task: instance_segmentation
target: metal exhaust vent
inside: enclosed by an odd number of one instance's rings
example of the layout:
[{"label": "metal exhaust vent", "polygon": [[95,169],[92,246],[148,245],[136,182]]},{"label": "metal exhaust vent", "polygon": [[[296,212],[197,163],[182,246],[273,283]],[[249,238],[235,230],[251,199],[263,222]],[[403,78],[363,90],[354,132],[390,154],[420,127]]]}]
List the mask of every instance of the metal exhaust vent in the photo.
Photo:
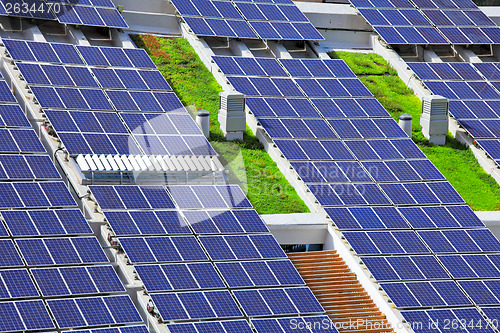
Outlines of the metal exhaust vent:
[{"label": "metal exhaust vent", "polygon": [[218,117],[221,129],[223,132],[227,140],[243,140],[243,133],[246,129],[245,108],[245,95],[235,91],[230,91],[228,92],[223,92],[219,93],[219,101],[220,107]]},{"label": "metal exhaust vent", "polygon": [[428,139],[431,144],[444,145],[446,140],[446,136],[448,133],[448,106],[449,102],[447,98],[437,95],[433,95],[431,96],[424,96],[422,103],[422,114],[420,120],[424,137]]}]

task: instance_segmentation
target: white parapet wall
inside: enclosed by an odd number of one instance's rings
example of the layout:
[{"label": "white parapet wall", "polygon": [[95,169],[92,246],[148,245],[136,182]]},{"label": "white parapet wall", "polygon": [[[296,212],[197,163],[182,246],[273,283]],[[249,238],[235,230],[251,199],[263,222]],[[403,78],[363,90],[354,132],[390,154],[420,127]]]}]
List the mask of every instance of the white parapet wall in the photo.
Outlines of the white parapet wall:
[{"label": "white parapet wall", "polygon": [[283,245],[304,244],[323,244],[327,241],[329,221],[323,213],[298,213],[294,214],[270,214],[260,215],[279,244]]},{"label": "white parapet wall", "polygon": [[475,213],[478,218],[484,223],[497,238],[500,239],[500,211],[476,211]]},{"label": "white parapet wall", "polygon": [[296,1],[295,3],[300,10],[304,13],[315,27],[319,29],[338,29],[356,31],[372,31],[371,27],[366,22],[362,16],[357,13],[356,9],[350,5],[346,4],[320,3],[316,2],[304,2]]}]

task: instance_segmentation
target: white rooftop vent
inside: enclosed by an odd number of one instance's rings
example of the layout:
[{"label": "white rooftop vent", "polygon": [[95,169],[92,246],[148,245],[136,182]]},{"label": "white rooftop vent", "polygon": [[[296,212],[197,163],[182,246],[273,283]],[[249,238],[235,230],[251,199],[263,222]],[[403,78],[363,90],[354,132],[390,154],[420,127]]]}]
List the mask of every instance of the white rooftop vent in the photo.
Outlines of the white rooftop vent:
[{"label": "white rooftop vent", "polygon": [[215,178],[220,179],[225,173],[224,167],[216,156],[195,156],[189,155],[185,156],[163,155],[79,155],[74,159],[80,168],[81,172],[85,174],[85,183],[90,183],[111,181],[142,180],[168,182],[182,181],[184,183],[189,180],[200,181],[200,182],[207,181],[212,183]]},{"label": "white rooftop vent", "polygon": [[193,171],[206,172],[224,171],[224,168],[216,156],[178,156],[170,155],[166,156],[152,155],[77,155],[76,161],[82,172],[96,171],[109,172],[161,172],[189,172]]},{"label": "white rooftop vent", "polygon": [[221,129],[223,132],[227,140],[243,140],[243,133],[246,129],[245,108],[245,95],[235,91],[230,91],[228,92],[223,92],[219,93],[219,101],[220,107],[218,117]]},{"label": "white rooftop vent", "polygon": [[424,137],[428,139],[430,143],[438,145],[444,145],[446,141],[446,136],[448,133],[448,99],[442,96],[436,95],[424,96],[422,103],[422,114],[420,120]]}]

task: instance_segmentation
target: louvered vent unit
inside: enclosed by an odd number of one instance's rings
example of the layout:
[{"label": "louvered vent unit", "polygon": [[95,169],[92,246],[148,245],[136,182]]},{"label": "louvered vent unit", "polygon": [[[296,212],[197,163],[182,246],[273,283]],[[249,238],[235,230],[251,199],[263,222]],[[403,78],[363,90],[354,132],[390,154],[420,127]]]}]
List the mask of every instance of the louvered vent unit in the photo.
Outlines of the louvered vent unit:
[{"label": "louvered vent unit", "polygon": [[424,96],[422,103],[422,113],[420,121],[422,128],[423,135],[433,144],[444,145],[448,131],[448,99],[444,97],[436,95]]},{"label": "louvered vent unit", "polygon": [[220,106],[218,118],[222,131],[228,140],[243,140],[243,133],[246,129],[245,110],[245,95],[235,91],[231,91],[229,92],[221,92],[219,95],[219,102]]}]

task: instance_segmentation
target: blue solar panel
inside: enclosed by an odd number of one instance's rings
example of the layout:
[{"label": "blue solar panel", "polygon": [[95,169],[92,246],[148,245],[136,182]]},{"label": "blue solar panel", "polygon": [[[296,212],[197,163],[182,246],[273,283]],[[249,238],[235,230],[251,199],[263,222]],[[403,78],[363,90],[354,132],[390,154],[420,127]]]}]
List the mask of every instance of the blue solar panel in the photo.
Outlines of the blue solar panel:
[{"label": "blue solar panel", "polygon": [[185,17],[184,19],[194,34],[202,36],[215,36],[215,34],[211,29],[204,19],[200,18],[189,17]]},{"label": "blue solar panel", "polygon": [[113,323],[113,319],[102,300],[98,298],[81,298],[75,300],[82,313],[88,324],[92,326]]},{"label": "blue solar panel", "polygon": [[274,276],[270,269],[268,267],[265,262],[245,262],[241,264],[245,270],[252,280],[255,286],[278,286],[279,284],[278,280]]},{"label": "blue solar panel", "polygon": [[106,26],[111,27],[123,28],[127,28],[128,26],[120,13],[115,9],[100,8],[96,8],[97,13],[100,15],[104,22]]},{"label": "blue solar panel", "polygon": [[67,44],[51,43],[51,45],[53,49],[62,63],[69,64],[84,64],[83,61],[73,45]]},{"label": "blue solar panel", "polygon": [[235,89],[237,91],[249,96],[261,96],[258,92],[248,79],[249,78],[241,77],[228,77],[227,79]]},{"label": "blue solar panel", "polygon": [[380,35],[387,43],[392,44],[406,44],[408,43],[399,33],[395,28],[391,27],[387,27],[379,26],[378,28],[377,26],[377,31]]},{"label": "blue solar panel", "polygon": [[1,284],[0,290],[1,298],[23,298],[38,297],[39,294],[27,270],[23,269],[17,269],[15,270],[6,270],[0,271],[0,275],[3,281]]},{"label": "blue solar panel", "polygon": [[184,215],[189,223],[189,224],[193,229],[195,233],[202,234],[215,234],[219,233],[219,231],[208,214],[206,212],[194,211],[184,211]]},{"label": "blue solar panel", "polygon": [[30,301],[16,302],[15,304],[27,330],[46,329],[54,329],[55,327],[49,314],[44,304],[40,299],[35,301]]},{"label": "blue solar panel", "polygon": [[50,85],[50,81],[49,80],[46,76],[42,69],[39,65],[35,64],[19,63],[18,67],[27,83],[31,84]]},{"label": "blue solar panel", "polygon": [[233,31],[231,27],[229,25],[225,20],[218,19],[214,19],[206,18],[205,21],[216,36],[225,37],[238,37],[237,33]]},{"label": "blue solar panel", "polygon": [[160,314],[164,320],[189,319],[188,315],[182,306],[182,304],[175,294],[152,294],[151,297],[154,302],[156,306],[160,308]]},{"label": "blue solar panel", "polygon": [[225,75],[243,75],[245,74],[241,68],[238,65],[235,60],[236,58],[232,57],[214,56],[213,58],[215,62],[219,67]]},{"label": "blue solar panel", "polygon": [[90,186],[93,195],[99,203],[103,209],[126,209],[122,202],[118,195],[115,191],[113,187],[109,186]]},{"label": "blue solar panel", "polygon": [[9,53],[14,60],[31,61],[37,61],[34,55],[26,43],[26,41],[6,39],[3,42]]},{"label": "blue solar panel", "polygon": [[256,58],[256,59],[258,63],[264,70],[266,72],[267,76],[278,77],[287,77],[288,75],[276,60],[272,58]]},{"label": "blue solar panel", "polygon": [[236,9],[231,2],[224,2],[214,1],[213,4],[221,14],[224,18],[242,19],[242,17]]},{"label": "blue solar panel", "polygon": [[232,29],[236,32],[239,38],[258,39],[258,37],[255,32],[251,29],[249,22],[237,20],[227,20],[227,22]]},{"label": "blue solar panel", "polygon": [[65,280],[72,294],[94,294],[98,292],[96,287],[94,287],[93,281],[85,270],[81,268],[77,267],[71,267],[67,268],[64,268],[59,271]]},{"label": "blue solar panel", "polygon": [[[173,240],[169,237],[152,237],[150,238],[145,238],[146,242],[153,253],[155,257],[155,262],[171,262],[178,261],[189,260],[189,258],[182,258],[179,252],[182,249],[179,249],[174,245]],[[189,245],[194,245],[197,243],[193,242]],[[196,248],[193,248],[192,251],[196,251]],[[201,260],[205,259],[202,256]],[[199,259],[198,257],[194,260]]]},{"label": "blue solar panel", "polygon": [[7,85],[5,81],[0,81],[0,102],[12,103],[16,103],[16,101],[10,89]]},{"label": "blue solar panel", "polygon": [[115,186],[114,188],[121,200],[124,204],[126,209],[147,209],[151,208],[147,200],[142,193],[138,187],[134,186]]},{"label": "blue solar panel", "polygon": [[151,296],[163,320],[188,319],[197,319],[241,317],[242,315],[228,291],[214,291],[212,292],[194,292],[170,294],[154,294]]},{"label": "blue solar panel", "polygon": [[187,312],[192,319],[212,318],[216,318],[216,316],[209,304],[202,293],[185,293],[181,294],[177,294],[179,298]]},{"label": "blue solar panel", "polygon": [[108,296],[108,297],[53,300],[47,302],[51,311],[54,315],[57,323],[60,328],[65,328],[100,325],[122,324],[129,323],[137,323],[142,321],[133,304],[128,296]]},{"label": "blue solar panel", "polygon": [[296,117],[297,115],[286,99],[275,99],[267,98],[269,99],[259,98],[250,98],[246,100],[247,107],[249,107],[254,115],[258,118],[263,117]]},{"label": "blue solar panel", "polygon": [[266,76],[266,74],[263,69],[258,63],[256,58],[235,57],[233,58],[237,65],[243,70],[244,74],[244,75],[253,76]]},{"label": "blue solar panel", "polygon": [[282,96],[282,94],[277,88],[274,84],[269,78],[249,78],[250,81],[257,90],[259,94],[259,95],[266,96],[273,96],[278,97]]},{"label": "blue solar panel", "polygon": [[[303,97],[303,93],[300,91],[292,80],[287,78],[272,78],[271,81],[279,90],[279,94],[274,96],[296,97]],[[266,99],[269,105],[274,109],[277,114],[278,114],[282,111],[274,107],[269,101],[274,101],[271,99]],[[266,95],[273,96],[271,93],[264,93],[261,95]],[[276,94],[277,92],[272,93]],[[253,82],[254,84],[257,82]]]},{"label": "blue solar panel", "polygon": [[173,289],[163,271],[160,265],[139,265],[134,267],[139,276],[141,280],[144,284],[146,289],[150,292],[159,291],[167,291]]},{"label": "blue solar panel", "polygon": [[260,292],[261,297],[263,298],[274,314],[293,314],[297,313],[297,310],[293,304],[290,300],[286,295],[285,291],[280,289],[268,289],[262,290]]},{"label": "blue solar panel", "polygon": [[79,256],[75,249],[73,248],[71,243],[69,239],[62,239],[55,238],[51,239],[47,239],[43,242],[47,248],[53,259],[56,264],[72,264],[80,262]]},{"label": "blue solar panel", "polygon": [[[209,213],[212,220],[218,229],[222,233],[243,233],[247,232],[243,228],[239,223],[235,216],[229,211],[213,211]],[[252,232],[251,230],[248,232]]]},{"label": "blue solar panel", "polygon": [[283,38],[273,27],[270,22],[256,21],[249,21],[249,22],[252,27],[262,39],[281,39]]},{"label": "blue solar panel", "polygon": [[[62,108],[71,109],[75,109],[86,110],[91,109],[89,105],[86,102],[84,97],[78,89],[68,88],[54,88],[56,92],[59,97],[59,100],[63,103],[64,107]],[[43,107],[44,106],[42,101],[41,103]],[[36,92],[34,92],[34,93],[36,97]]]},{"label": "blue solar panel", "polygon": [[220,277],[211,264],[207,263],[194,263],[192,264],[188,264],[189,269],[197,281],[201,289],[208,289],[223,288],[224,284]]},{"label": "blue solar panel", "polygon": [[134,67],[141,68],[149,68],[156,69],[156,66],[144,49],[132,49],[124,48],[123,51],[134,66]]},{"label": "blue solar panel", "polygon": [[217,263],[216,265],[218,269],[221,273],[223,277],[226,282],[231,288],[244,287],[250,287],[254,286],[254,284],[243,268],[240,263],[236,262],[223,262],[221,263]]},{"label": "blue solar panel", "polygon": [[123,89],[125,88],[124,84],[116,74],[114,70],[110,69],[100,68],[94,68],[92,71],[100,83],[103,88],[116,89]]},{"label": "blue solar panel", "polygon": [[29,123],[19,105],[8,105],[2,104],[0,107],[0,125],[4,127],[30,127]]},{"label": "blue solar panel", "polygon": [[183,209],[198,208],[202,208],[202,204],[199,201],[190,187],[186,186],[171,186],[167,188],[169,192],[178,206]]},{"label": "blue solar panel", "polygon": [[175,333],[198,333],[198,332],[195,327],[194,324],[190,323],[186,323],[182,324],[168,324],[167,326],[170,332]]},{"label": "blue solar panel", "polygon": [[162,266],[162,268],[171,285],[174,290],[181,290],[200,289],[194,278],[186,266],[187,265],[166,265]]}]

